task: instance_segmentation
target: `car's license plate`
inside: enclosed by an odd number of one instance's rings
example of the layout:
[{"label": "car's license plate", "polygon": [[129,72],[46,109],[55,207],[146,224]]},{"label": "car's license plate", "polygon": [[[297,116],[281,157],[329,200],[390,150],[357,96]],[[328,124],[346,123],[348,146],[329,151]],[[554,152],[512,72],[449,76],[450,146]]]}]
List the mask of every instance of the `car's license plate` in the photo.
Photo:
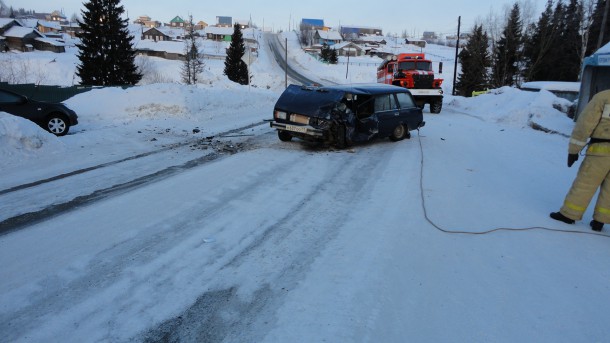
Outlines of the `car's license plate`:
[{"label": "car's license plate", "polygon": [[290,125],[286,125],[286,130],[294,132],[305,133],[307,133],[307,128],[305,127]]}]

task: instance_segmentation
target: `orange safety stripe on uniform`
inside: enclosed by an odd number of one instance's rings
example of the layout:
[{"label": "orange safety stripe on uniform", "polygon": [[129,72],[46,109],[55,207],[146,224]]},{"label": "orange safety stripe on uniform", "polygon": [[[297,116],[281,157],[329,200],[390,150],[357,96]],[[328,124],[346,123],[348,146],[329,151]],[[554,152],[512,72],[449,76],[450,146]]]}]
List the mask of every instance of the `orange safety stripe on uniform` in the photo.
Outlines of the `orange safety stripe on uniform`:
[{"label": "orange safety stripe on uniform", "polygon": [[610,215],[610,209],[598,207],[597,208],[596,206],[595,211],[602,214]]},{"label": "orange safety stripe on uniform", "polygon": [[594,144],[592,146],[591,144],[587,150],[587,152],[594,153],[605,153],[610,154],[610,146],[606,145]]},{"label": "orange safety stripe on uniform", "polygon": [[565,202],[564,205],[569,208],[575,211],[581,212],[585,212],[586,208],[587,207],[584,207],[578,206],[569,202]]}]

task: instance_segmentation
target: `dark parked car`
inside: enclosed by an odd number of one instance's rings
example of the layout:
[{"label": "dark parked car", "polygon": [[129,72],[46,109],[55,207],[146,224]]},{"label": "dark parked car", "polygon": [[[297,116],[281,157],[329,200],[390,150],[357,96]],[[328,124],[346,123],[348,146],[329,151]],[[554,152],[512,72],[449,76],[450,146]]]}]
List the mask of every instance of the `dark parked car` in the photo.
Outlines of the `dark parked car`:
[{"label": "dark parked car", "polygon": [[58,136],[62,136],[67,134],[71,126],[77,125],[78,121],[76,113],[61,103],[51,103],[32,100],[26,97],[10,91],[0,89],[0,111],[5,112],[28,119],[39,125],[44,129]]},{"label": "dark parked car", "polygon": [[322,141],[342,148],[349,145],[353,142],[362,142],[378,137],[388,137],[395,142],[411,136],[409,131],[415,130],[425,125],[421,108],[417,107],[409,91],[405,88],[382,84],[355,84],[325,87],[313,87],[290,85],[283,93],[275,104],[274,113],[274,119],[270,125],[278,130],[279,139],[283,141],[290,141],[294,136],[305,140]]}]

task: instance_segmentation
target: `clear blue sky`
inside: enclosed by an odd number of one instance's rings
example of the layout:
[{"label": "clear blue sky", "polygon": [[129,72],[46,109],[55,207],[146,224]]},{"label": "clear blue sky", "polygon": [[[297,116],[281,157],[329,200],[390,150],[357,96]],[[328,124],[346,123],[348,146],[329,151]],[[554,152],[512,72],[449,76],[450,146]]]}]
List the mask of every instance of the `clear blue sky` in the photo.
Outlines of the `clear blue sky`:
[{"label": "clear blue sky", "polygon": [[[458,16],[462,16],[462,31],[470,31],[477,17],[486,17],[492,10],[501,14],[505,5],[512,6],[514,0],[427,0],[392,2],[367,1],[363,2],[357,1],[345,2],[313,0],[289,2],[282,0],[248,1],[243,0],[219,1],[184,0],[178,1],[156,0],[123,0],[121,3],[128,12],[130,18],[134,19],[141,15],[147,15],[160,22],[168,22],[177,14],[185,18],[191,13],[195,21],[203,20],[209,24],[214,24],[217,16],[230,16],[234,19],[251,19],[260,27],[264,25],[269,28],[286,30],[290,24],[298,23],[301,18],[324,19],[327,26],[352,25],[381,27],[385,33],[391,32],[400,34],[405,30],[410,34],[420,34],[424,31],[433,31],[445,34],[456,33]],[[80,13],[84,0],[4,0],[5,4],[17,8],[33,9],[38,12],[50,12],[56,9],[63,10],[67,17],[71,17],[74,13]],[[528,0],[536,7],[535,18],[542,12],[547,0]]]}]

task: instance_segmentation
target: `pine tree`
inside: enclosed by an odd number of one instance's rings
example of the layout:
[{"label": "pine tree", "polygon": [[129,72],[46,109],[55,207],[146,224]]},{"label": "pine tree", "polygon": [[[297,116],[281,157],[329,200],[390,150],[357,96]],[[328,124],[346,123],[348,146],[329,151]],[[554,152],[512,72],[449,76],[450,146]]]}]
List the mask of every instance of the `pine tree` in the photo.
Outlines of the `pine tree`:
[{"label": "pine tree", "polygon": [[328,63],[330,59],[331,50],[328,44],[324,43],[321,49],[320,57],[323,62]]},{"label": "pine tree", "polygon": [[242,61],[245,51],[245,46],[240,26],[236,24],[234,26],[234,30],[231,43],[227,51],[227,55],[225,62],[224,74],[232,81],[245,85],[249,84],[248,68],[245,62]]},{"label": "pine tree", "polygon": [[525,78],[527,81],[544,80],[548,80],[552,73],[553,67],[550,62],[551,57],[550,53],[553,47],[558,41],[559,28],[555,27],[552,20],[553,16],[553,0],[548,0],[545,11],[541,15],[537,23],[529,29],[530,34],[525,37],[524,47],[525,73]]},{"label": "pine tree", "polygon": [[515,3],[510,13],[508,21],[504,29],[501,37],[498,41],[494,53],[493,71],[492,76],[493,82],[496,87],[518,85],[519,69],[519,65],[522,46],[522,28],[520,16],[520,8],[518,3]]},{"label": "pine tree", "polygon": [[333,50],[330,50],[328,62],[331,64],[337,64],[338,62],[338,55],[336,49],[331,49]]},{"label": "pine tree", "polygon": [[565,12],[564,26],[561,31],[561,40],[563,48],[562,52],[557,81],[568,81],[572,82],[578,80],[580,75],[582,50],[582,36],[581,29],[584,18],[583,7],[579,0],[570,0]]},{"label": "pine tree", "polygon": [[133,36],[129,35],[127,19],[120,19],[125,9],[119,4],[121,0],[91,0],[84,4],[85,8],[82,12],[83,21],[78,23],[83,32],[79,36],[81,43],[75,45],[79,48],[78,56],[80,63],[77,67],[77,74],[81,80],[81,84],[90,85],[117,86],[122,85],[136,85],[142,77],[135,64],[135,51],[132,44]]},{"label": "pine tree", "polygon": [[187,23],[187,34],[185,38],[185,59],[182,68],[182,81],[186,84],[197,84],[199,74],[203,71],[204,63],[199,48],[200,46],[195,35],[194,26],[192,16],[189,16],[189,20]]},{"label": "pine tree", "polygon": [[[606,45],[610,40],[610,5],[606,7],[606,3],[610,0],[598,0],[593,15],[593,22],[591,26],[587,44],[586,56],[589,56],[597,51],[600,47]],[[598,46],[600,36],[603,31],[603,38],[600,46]],[[602,28],[603,24],[604,15],[605,13],[606,19],[605,27]]]},{"label": "pine tree", "polygon": [[487,32],[483,32],[483,25],[475,26],[466,47],[459,53],[459,59],[462,71],[458,78],[456,89],[459,95],[470,97],[473,91],[479,91],[489,87],[488,69],[491,65],[491,57],[489,51],[489,39]]}]

